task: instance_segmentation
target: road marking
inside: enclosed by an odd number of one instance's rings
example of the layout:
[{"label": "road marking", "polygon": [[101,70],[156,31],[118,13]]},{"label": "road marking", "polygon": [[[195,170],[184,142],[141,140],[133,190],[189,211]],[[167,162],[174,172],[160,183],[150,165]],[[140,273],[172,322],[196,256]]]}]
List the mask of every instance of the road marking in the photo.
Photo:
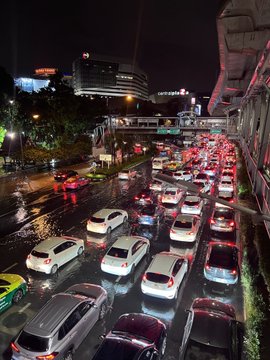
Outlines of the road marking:
[{"label": "road marking", "polygon": [[9,270],[19,264],[17,262],[13,264],[1,272],[5,272]]},{"label": "road marking", "polygon": [[75,228],[75,226],[72,226],[71,228],[66,231],[69,232]]},{"label": "road marking", "polygon": [[117,283],[121,280],[121,276],[118,276],[116,280],[115,279],[115,283]]},{"label": "road marking", "polygon": [[24,312],[27,308],[31,306],[31,303],[27,303],[24,307],[19,310],[18,313],[20,313]]}]

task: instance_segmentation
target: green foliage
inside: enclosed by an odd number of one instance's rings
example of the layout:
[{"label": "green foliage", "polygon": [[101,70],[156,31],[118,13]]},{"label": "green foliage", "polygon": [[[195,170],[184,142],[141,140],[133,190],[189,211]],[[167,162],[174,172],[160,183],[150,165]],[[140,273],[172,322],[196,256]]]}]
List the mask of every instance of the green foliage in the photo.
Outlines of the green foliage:
[{"label": "green foliage", "polygon": [[266,310],[264,301],[262,295],[258,293],[258,290],[256,286],[256,274],[253,269],[252,270],[248,261],[246,252],[244,252],[242,267],[241,281],[244,291],[244,297],[246,316],[247,316],[246,327],[245,340],[244,338],[245,349],[249,360],[260,360],[260,348],[261,346],[260,341],[262,333],[262,325],[265,318],[264,314]]}]

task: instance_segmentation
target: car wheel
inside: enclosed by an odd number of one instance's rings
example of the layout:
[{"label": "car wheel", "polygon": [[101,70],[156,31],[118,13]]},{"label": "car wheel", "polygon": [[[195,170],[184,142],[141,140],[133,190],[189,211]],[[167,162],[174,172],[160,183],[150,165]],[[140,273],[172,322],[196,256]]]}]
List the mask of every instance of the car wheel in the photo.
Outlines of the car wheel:
[{"label": "car wheel", "polygon": [[167,340],[166,336],[165,336],[162,341],[160,348],[160,354],[159,358],[161,359],[165,354],[167,342]]},{"label": "car wheel", "polygon": [[107,308],[107,306],[105,302],[104,302],[103,302],[100,307],[99,316],[99,320],[105,319],[104,318],[106,314]]},{"label": "car wheel", "polygon": [[72,360],[73,358],[73,356],[72,351],[68,351],[64,356],[63,360]]},{"label": "car wheel", "polygon": [[16,304],[22,299],[23,295],[23,291],[20,289],[18,290],[17,290],[13,296],[12,301],[12,303]]},{"label": "car wheel", "polygon": [[111,227],[108,227],[107,232],[107,234],[110,234],[111,232]]},{"label": "car wheel", "polygon": [[80,247],[78,250],[77,254],[78,256],[82,255],[83,251],[83,247]]},{"label": "car wheel", "polygon": [[51,268],[51,275],[55,274],[57,272],[58,268],[58,267],[56,264],[52,266],[54,267]]}]

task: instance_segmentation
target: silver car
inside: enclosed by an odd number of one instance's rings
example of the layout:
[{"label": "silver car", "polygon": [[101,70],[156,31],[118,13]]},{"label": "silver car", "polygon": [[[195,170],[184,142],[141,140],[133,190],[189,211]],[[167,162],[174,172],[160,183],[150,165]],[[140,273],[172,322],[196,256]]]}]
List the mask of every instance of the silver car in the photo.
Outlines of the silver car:
[{"label": "silver car", "polygon": [[72,285],[66,292],[55,294],[35,316],[32,320],[26,324],[17,337],[11,344],[12,352],[12,360],[38,359],[71,360],[75,351],[98,320],[103,319],[106,313],[107,305],[107,291],[100,286],[86,283]]}]

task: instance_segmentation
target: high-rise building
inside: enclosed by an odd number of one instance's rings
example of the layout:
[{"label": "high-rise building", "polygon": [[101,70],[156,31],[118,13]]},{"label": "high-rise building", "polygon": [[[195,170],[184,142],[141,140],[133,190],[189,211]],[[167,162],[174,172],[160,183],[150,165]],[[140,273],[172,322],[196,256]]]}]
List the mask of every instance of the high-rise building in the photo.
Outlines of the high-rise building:
[{"label": "high-rise building", "polygon": [[94,55],[84,52],[81,57],[80,57],[73,62],[73,85],[75,95],[83,95],[85,96],[98,95],[106,97],[122,97],[130,95],[135,98],[143,100],[148,100],[148,84],[147,75],[137,66],[129,62],[122,59],[118,59],[105,56]]}]

